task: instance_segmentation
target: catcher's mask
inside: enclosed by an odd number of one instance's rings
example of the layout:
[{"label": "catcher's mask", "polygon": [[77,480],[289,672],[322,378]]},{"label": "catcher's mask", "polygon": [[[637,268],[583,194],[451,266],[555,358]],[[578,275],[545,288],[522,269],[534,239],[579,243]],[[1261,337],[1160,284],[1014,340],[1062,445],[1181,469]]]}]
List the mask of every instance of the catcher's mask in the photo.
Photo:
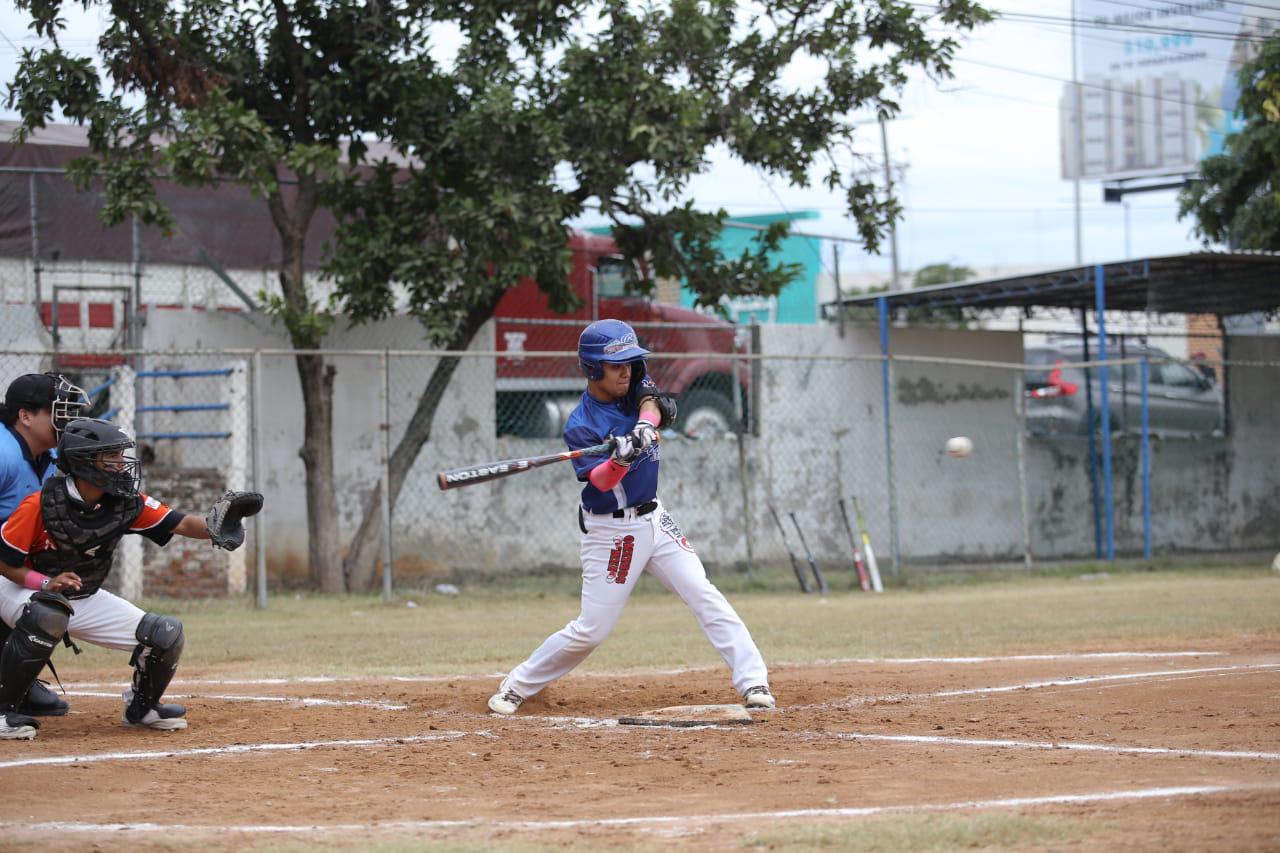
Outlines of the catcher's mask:
[{"label": "catcher's mask", "polygon": [[7,407],[15,412],[20,408],[35,410],[46,408],[51,409],[51,420],[56,434],[60,434],[69,422],[79,416],[80,412],[89,405],[88,396],[84,390],[70,382],[65,376],[53,373],[23,375],[14,380],[7,391],[5,401]]},{"label": "catcher's mask", "polygon": [[76,418],[67,424],[59,437],[57,465],[60,470],[100,488],[108,494],[123,497],[137,494],[139,482],[134,440],[118,426],[108,421],[90,418]]}]

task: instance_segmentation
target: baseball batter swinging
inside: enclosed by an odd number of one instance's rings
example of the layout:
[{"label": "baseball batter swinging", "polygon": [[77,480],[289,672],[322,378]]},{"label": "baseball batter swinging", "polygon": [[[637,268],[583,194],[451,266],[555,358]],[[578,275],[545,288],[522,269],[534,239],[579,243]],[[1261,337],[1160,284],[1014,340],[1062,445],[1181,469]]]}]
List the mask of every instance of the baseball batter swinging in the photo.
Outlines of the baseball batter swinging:
[{"label": "baseball batter swinging", "polygon": [[227,492],[204,520],[175,511],[139,491],[133,440],[116,425],[100,419],[78,418],[69,422],[59,435],[57,465],[64,474],[47,480],[39,491],[25,498],[0,529],[0,618],[14,629],[0,650],[0,739],[33,739],[39,722],[16,708],[59,642],[69,637],[132,653],[133,685],[123,694],[125,726],[162,730],[186,728],[185,707],[160,702],[184,649],[183,625],[177,619],[148,612],[100,587],[110,573],[116,546],[125,533],[137,533],[162,546],[176,534],[233,549],[243,542],[242,517],[255,514],[263,505],[260,494]]},{"label": "baseball batter swinging", "polygon": [[514,714],[522,702],[580,664],[610,634],[642,572],[647,571],[689,606],[707,637],[731,668],[733,684],[748,708],[773,708],[776,702],[768,687],[767,668],[746,626],[720,591],[708,580],[702,563],[675,521],[657,498],[659,458],[658,430],[675,420],[675,405],[646,374],[646,349],[640,347],[634,330],[624,322],[611,319],[594,322],[581,333],[578,349],[581,370],[587,378],[587,387],[566,425],[563,438],[571,450],[600,444],[612,437],[615,450],[604,460],[588,456],[573,460],[578,480],[583,483],[579,516],[583,586],[579,616],[550,637],[506,677],[487,705],[502,716]]}]

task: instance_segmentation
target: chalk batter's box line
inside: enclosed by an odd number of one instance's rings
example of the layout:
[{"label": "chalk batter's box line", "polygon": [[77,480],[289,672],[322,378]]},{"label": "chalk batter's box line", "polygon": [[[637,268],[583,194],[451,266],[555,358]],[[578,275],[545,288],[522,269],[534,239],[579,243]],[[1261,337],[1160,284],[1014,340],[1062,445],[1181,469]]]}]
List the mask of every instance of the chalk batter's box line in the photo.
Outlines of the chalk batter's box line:
[{"label": "chalk batter's box line", "polygon": [[876,816],[1009,809],[1027,809],[1049,806],[1092,805],[1190,797],[1280,791],[1278,785],[1203,785],[1076,793],[944,803],[927,803],[848,808],[806,809],[691,815],[658,815],[617,818],[569,819],[535,821],[487,820],[435,820],[362,823],[289,825],[285,824],[198,825],[184,824],[54,822],[32,823],[0,823],[0,830],[11,836],[18,833],[37,834],[52,833],[109,834],[117,839],[121,833],[153,834],[157,833],[299,835],[343,833],[388,833],[459,829],[530,832],[595,828],[625,828],[643,832],[660,831],[689,824],[699,826],[800,819],[858,819]]}]

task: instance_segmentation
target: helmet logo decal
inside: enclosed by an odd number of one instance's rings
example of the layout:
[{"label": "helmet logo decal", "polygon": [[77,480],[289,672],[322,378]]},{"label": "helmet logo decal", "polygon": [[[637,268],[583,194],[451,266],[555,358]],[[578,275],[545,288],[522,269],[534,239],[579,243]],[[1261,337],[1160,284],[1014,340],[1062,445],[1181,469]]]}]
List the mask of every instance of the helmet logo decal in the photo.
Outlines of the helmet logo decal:
[{"label": "helmet logo decal", "polygon": [[603,354],[608,355],[615,354],[637,345],[637,337],[633,332],[620,338],[612,340],[606,344],[603,349]]}]

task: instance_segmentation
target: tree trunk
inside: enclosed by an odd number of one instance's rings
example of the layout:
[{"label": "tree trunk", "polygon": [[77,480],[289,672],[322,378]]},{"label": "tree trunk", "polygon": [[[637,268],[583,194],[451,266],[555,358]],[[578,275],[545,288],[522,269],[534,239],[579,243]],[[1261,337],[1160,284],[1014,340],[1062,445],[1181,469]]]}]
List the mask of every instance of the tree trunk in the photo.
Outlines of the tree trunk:
[{"label": "tree trunk", "polygon": [[[336,370],[319,352],[295,355],[295,359],[304,403],[304,441],[299,453],[305,469],[309,569],[312,581],[323,592],[340,593],[345,591],[340,550],[336,493],[334,479],[333,426],[333,387]],[[321,343],[323,324],[315,322],[315,311],[306,291],[304,255],[305,237],[315,206],[316,193],[314,178],[304,175],[298,181],[295,199],[291,210],[279,190],[268,197],[268,206],[282,242],[281,285],[286,304],[284,320],[293,348],[300,350],[317,350]]]},{"label": "tree trunk", "polygon": [[[406,477],[431,434],[435,414],[447,388],[461,360],[457,357],[443,357],[436,366],[408,424],[404,434],[392,452],[389,475],[389,504],[393,512]],[[350,590],[371,589],[377,576],[376,570],[383,544],[383,527],[381,513],[381,484],[377,483],[371,490],[365,503],[363,516],[344,563],[344,569]],[[481,327],[490,319],[503,291],[496,291],[484,304],[473,309],[445,348],[451,351],[461,351],[468,348]]]}]

